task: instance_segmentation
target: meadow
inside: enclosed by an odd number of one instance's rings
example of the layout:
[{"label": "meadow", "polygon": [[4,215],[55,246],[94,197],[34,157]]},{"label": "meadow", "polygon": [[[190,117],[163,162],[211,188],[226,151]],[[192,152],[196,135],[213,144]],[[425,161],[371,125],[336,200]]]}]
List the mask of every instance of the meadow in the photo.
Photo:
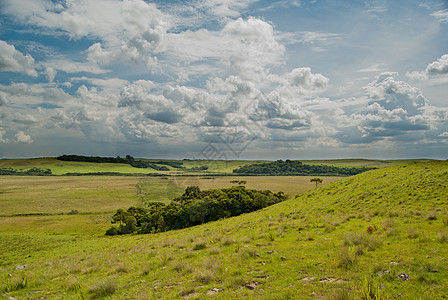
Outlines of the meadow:
[{"label": "meadow", "polygon": [[[19,159],[0,159],[0,168],[10,168],[23,170],[27,170],[35,167],[41,169],[50,169],[53,175],[63,175],[69,173],[79,173],[83,174],[101,172],[112,172],[126,174],[143,174],[176,175],[221,174],[232,174],[233,170],[239,167],[247,165],[267,161],[231,160],[172,160],[178,162],[182,162],[185,169],[179,169],[168,166],[169,171],[157,171],[150,168],[144,169],[140,168],[136,168],[126,164],[114,163],[97,163],[69,161],[62,161],[49,157],[47,158]],[[424,162],[431,161],[426,159],[414,160],[377,160],[355,159],[340,159],[336,160],[303,160],[303,164],[319,164],[346,167],[374,167],[379,168],[416,162]],[[197,168],[206,166],[208,169],[204,171],[192,171],[191,168]],[[156,162],[161,160],[155,159],[143,159],[152,162]]]},{"label": "meadow", "polygon": [[[310,181],[307,191],[302,190],[299,177],[248,177],[246,183],[272,190],[289,187],[291,195],[299,196],[256,212],[180,230],[154,234],[106,237],[104,233],[109,224],[111,207],[137,205],[146,199],[159,199],[180,193],[190,180],[205,188],[228,184],[228,178],[176,178],[102,177],[27,177],[1,177],[0,200],[2,207],[0,223],[0,295],[5,298],[28,299],[197,299],[440,299],[448,294],[448,162],[427,162],[387,167],[331,182],[327,178],[317,190]],[[14,205],[25,199],[21,207],[25,210],[31,198],[42,203],[27,210],[28,216],[17,215]],[[60,203],[60,194],[78,199],[75,206]],[[53,212],[47,215],[32,215],[38,209]],[[39,180],[56,180],[50,186]],[[68,190],[63,189],[75,179]],[[74,208],[78,214],[69,214]]]}]

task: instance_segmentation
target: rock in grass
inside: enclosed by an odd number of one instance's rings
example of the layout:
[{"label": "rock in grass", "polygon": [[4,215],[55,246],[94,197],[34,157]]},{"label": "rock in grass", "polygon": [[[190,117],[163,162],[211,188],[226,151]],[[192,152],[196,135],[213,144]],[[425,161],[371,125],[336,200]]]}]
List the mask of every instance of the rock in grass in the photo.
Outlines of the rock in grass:
[{"label": "rock in grass", "polygon": [[245,287],[251,290],[255,290],[259,284],[259,282],[249,282],[251,283],[247,283],[246,282]]},{"label": "rock in grass", "polygon": [[402,279],[404,281],[410,280],[410,278],[407,274],[403,273],[396,275],[396,277]]},{"label": "rock in grass", "polygon": [[13,269],[18,270],[20,270],[28,268],[28,266],[26,265],[18,265]]}]

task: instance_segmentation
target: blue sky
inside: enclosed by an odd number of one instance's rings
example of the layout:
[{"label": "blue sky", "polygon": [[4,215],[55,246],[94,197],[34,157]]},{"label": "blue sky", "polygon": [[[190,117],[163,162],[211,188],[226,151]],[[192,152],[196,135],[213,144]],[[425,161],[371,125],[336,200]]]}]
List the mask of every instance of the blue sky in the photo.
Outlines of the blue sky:
[{"label": "blue sky", "polygon": [[0,0],[0,157],[35,157],[73,154],[115,156],[128,154],[139,157],[239,159],[384,158],[448,158],[448,1],[324,1],[197,0],[193,1],[89,0]]}]

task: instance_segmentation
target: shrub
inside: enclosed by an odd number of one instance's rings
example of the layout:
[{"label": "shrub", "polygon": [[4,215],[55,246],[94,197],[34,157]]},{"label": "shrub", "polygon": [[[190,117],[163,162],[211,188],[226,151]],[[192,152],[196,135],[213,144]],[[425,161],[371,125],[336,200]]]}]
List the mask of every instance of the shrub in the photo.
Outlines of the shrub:
[{"label": "shrub", "polygon": [[236,243],[237,241],[233,238],[229,237],[225,237],[221,239],[221,246],[228,246]]},{"label": "shrub", "polygon": [[380,245],[381,247],[381,241],[375,236],[367,235],[363,233],[350,233],[345,236],[343,243],[344,246],[356,246],[361,245],[365,247],[368,251],[372,251],[376,250]]},{"label": "shrub", "polygon": [[418,238],[419,236],[419,232],[414,228],[410,228],[408,229],[408,233],[407,237],[411,239]]},{"label": "shrub", "polygon": [[90,293],[92,298],[96,299],[97,298],[101,298],[106,297],[112,295],[117,291],[117,287],[116,283],[112,280],[111,279],[106,281],[100,282],[95,286],[94,286],[89,289],[89,293]]},{"label": "shrub", "polygon": [[202,250],[207,248],[207,244],[205,242],[202,242],[198,243],[193,246],[193,250]]},{"label": "shrub", "polygon": [[439,232],[438,236],[438,240],[441,244],[442,243],[448,242],[448,233],[444,231],[443,232]]},{"label": "shrub", "polygon": [[355,262],[356,258],[356,255],[350,255],[348,247],[342,247],[340,253],[338,266],[342,268],[347,269],[351,268]]},{"label": "shrub", "polygon": [[22,276],[9,278],[8,279],[5,283],[3,288],[5,292],[11,292],[23,289],[27,287],[28,283],[28,279],[23,274]]},{"label": "shrub", "polygon": [[379,286],[372,277],[366,278],[368,277],[366,277],[363,284],[362,291],[362,299],[370,300],[374,300],[387,299],[382,294],[380,290]]},{"label": "shrub", "polygon": [[196,272],[195,276],[195,280],[203,284],[207,284],[214,280],[214,273],[212,270],[206,269],[204,270],[200,270]]},{"label": "shrub", "polygon": [[442,223],[446,226],[448,226],[448,217],[444,217],[446,218],[443,218]]}]

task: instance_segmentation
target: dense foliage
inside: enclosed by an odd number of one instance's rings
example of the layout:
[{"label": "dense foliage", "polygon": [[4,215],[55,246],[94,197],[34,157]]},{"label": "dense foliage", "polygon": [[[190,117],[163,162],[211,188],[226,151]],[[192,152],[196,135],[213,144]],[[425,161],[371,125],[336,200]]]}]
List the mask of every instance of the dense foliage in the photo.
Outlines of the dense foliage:
[{"label": "dense foliage", "polygon": [[0,168],[0,175],[24,175],[41,176],[52,175],[52,171],[49,169],[44,170],[34,167],[33,168],[26,170],[21,170],[10,168]]},{"label": "dense foliage", "polygon": [[58,160],[67,161],[85,162],[102,163],[121,163],[128,164],[134,167],[139,168],[151,168],[158,171],[168,171],[169,169],[165,166],[160,166],[157,164],[162,164],[171,166],[176,168],[180,168],[183,164],[179,162],[163,161],[159,161],[154,163],[146,161],[140,160],[135,160],[132,156],[128,155],[124,158],[117,156],[116,158],[110,157],[89,156],[71,155],[63,155],[57,157]]},{"label": "dense foliage", "polygon": [[274,193],[268,190],[262,191],[247,189],[243,186],[236,186],[229,188],[202,191],[196,186],[187,187],[183,195],[175,199],[168,205],[158,202],[150,202],[146,208],[136,207],[131,207],[126,210],[119,209],[113,217],[112,223],[119,226],[114,226],[107,230],[106,234],[111,235],[135,233],[152,233],[184,228],[201,224],[258,210],[273,204],[286,200],[287,196],[282,192]]},{"label": "dense foliage", "polygon": [[375,168],[359,167],[339,167],[328,165],[307,165],[299,161],[289,160],[278,160],[274,162],[261,163],[243,166],[233,170],[233,173],[253,175],[298,175],[302,176],[311,175],[355,175]]}]

